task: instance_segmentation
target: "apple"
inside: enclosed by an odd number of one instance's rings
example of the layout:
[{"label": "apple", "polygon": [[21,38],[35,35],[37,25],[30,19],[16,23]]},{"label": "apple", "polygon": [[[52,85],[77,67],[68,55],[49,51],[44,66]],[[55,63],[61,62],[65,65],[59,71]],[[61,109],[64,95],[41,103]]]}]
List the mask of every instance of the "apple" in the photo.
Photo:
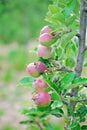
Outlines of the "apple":
[{"label": "apple", "polygon": [[47,71],[47,69],[46,65],[42,62],[38,62],[37,61],[36,66],[37,71],[41,73],[45,71],[46,69]]},{"label": "apple", "polygon": [[32,84],[36,92],[40,92],[46,90],[47,86],[46,82],[42,79],[40,78],[39,78],[35,80]]},{"label": "apple", "polygon": [[44,107],[48,106],[51,102],[51,96],[46,92],[41,92],[37,93],[36,95],[34,95],[33,99],[36,105],[41,106],[39,107]]},{"label": "apple", "polygon": [[41,29],[40,34],[47,33],[51,33],[51,28],[47,25],[45,26]]},{"label": "apple", "polygon": [[36,69],[36,65],[34,63],[30,63],[29,65],[28,63],[26,70],[30,76],[35,77],[39,77],[40,75],[39,71]]},{"label": "apple", "polygon": [[41,46],[43,45],[38,45],[38,57],[42,57],[46,59],[50,58],[51,56],[51,47]]}]

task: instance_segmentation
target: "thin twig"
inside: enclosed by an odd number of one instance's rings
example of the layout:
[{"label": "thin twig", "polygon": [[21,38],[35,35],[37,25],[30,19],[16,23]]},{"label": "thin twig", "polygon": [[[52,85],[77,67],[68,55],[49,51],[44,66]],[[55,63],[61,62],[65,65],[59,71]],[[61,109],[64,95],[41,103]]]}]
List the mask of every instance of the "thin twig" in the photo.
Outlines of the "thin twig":
[{"label": "thin twig", "polygon": [[35,121],[37,122],[35,122],[39,129],[39,130],[43,130],[43,129],[39,122]]},{"label": "thin twig", "polygon": [[87,45],[84,49],[85,52],[87,49]]},{"label": "thin twig", "polygon": [[58,35],[69,33],[73,31],[71,29],[67,31],[55,32],[53,32],[52,35],[53,37],[60,36]]},{"label": "thin twig", "polygon": [[[74,71],[70,69],[65,66],[58,63],[55,62],[57,61],[50,59],[49,59],[52,64],[56,67],[53,71],[61,71],[68,72],[72,72]],[[58,69],[58,67],[59,67],[59,68]]]},{"label": "thin twig", "polygon": [[57,67],[57,66],[61,65],[54,60],[50,58],[49,60],[53,65]]},{"label": "thin twig", "polygon": [[54,70],[59,71],[70,72],[74,72],[72,70],[64,66],[61,66],[61,68],[57,68]]},{"label": "thin twig", "polygon": [[83,100],[79,100],[76,102],[87,102],[87,99],[81,99]]},{"label": "thin twig", "polygon": [[65,104],[67,107],[68,105],[68,101],[67,103],[61,95],[61,99],[64,105]]}]

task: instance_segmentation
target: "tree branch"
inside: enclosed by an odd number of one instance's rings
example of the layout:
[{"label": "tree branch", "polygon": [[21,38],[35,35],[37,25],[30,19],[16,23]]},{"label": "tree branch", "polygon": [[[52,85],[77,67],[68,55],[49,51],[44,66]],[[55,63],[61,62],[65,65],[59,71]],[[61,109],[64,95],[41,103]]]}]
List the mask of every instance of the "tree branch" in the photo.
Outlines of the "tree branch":
[{"label": "tree branch", "polygon": [[[53,37],[55,37],[64,33],[64,34],[72,32],[71,28],[70,30],[66,31],[54,32],[52,34]],[[78,33],[75,35],[79,38],[80,38],[80,34]]]},{"label": "tree branch", "polygon": [[[86,18],[87,20],[86,15],[87,12],[85,11],[85,7],[87,7],[87,3],[86,0],[82,1],[84,0],[81,0],[80,3],[80,26],[79,30],[80,34],[80,37],[78,37],[79,39],[79,45],[78,52],[77,61],[75,69],[76,74],[75,78],[79,77],[81,74],[83,65],[84,57],[85,44],[86,34]],[[69,110],[72,106],[73,110],[74,111],[76,103],[76,102],[71,100],[69,106],[68,104],[68,108]],[[72,88],[71,93],[74,97],[75,96],[78,94],[78,87],[73,89]],[[68,130],[68,124],[67,122],[65,129]],[[68,112],[68,116],[71,116],[69,114]]]},{"label": "tree branch", "polygon": [[[78,54],[76,68],[75,66],[76,77],[79,77],[81,74],[83,65],[84,55],[85,44],[86,32],[86,12],[84,10],[85,6],[85,2],[82,0],[81,0],[80,5],[80,34],[79,43]],[[74,88],[76,89],[72,89],[71,93],[74,95],[76,95],[78,91],[78,88]],[[71,105],[75,106],[74,105],[74,104],[71,103]]]},{"label": "tree branch", "polygon": [[[53,72],[54,71],[61,71],[68,72],[72,72],[74,71],[70,69],[65,66],[60,64],[61,63],[56,63],[56,61],[51,59],[48,60],[57,68],[54,68]],[[58,69],[58,67],[59,67],[59,68]]]},{"label": "tree branch", "polygon": [[66,33],[64,34],[69,33],[73,31],[71,29],[67,31],[55,32],[52,33],[52,36],[55,37],[62,34],[62,33]]}]

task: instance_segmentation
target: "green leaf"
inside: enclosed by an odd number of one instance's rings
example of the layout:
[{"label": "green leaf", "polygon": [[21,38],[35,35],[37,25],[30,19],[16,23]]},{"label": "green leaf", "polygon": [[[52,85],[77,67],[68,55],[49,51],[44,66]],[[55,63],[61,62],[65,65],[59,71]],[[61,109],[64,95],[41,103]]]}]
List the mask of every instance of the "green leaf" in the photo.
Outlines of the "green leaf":
[{"label": "green leaf", "polygon": [[61,47],[57,47],[59,48],[56,48],[56,58],[57,56],[59,60],[60,59],[63,57],[63,49]]},{"label": "green leaf", "polygon": [[62,102],[56,100],[56,101],[53,102],[51,106],[52,109],[59,108],[63,105]]},{"label": "green leaf", "polygon": [[58,88],[53,82],[48,79],[44,79],[50,88],[57,92],[58,92]]},{"label": "green leaf", "polygon": [[64,8],[66,4],[66,0],[53,0],[54,4],[58,5],[59,7]]},{"label": "green leaf", "polygon": [[75,78],[72,83],[74,85],[79,86],[77,85],[82,85],[87,83],[87,78],[83,78],[79,77],[80,78]]},{"label": "green leaf", "polygon": [[67,44],[66,49],[66,53],[65,51],[66,58],[70,58],[74,60],[76,59],[77,53],[78,52],[77,49],[76,43],[75,43],[71,41]]},{"label": "green leaf", "polygon": [[58,93],[58,89],[56,85],[51,81],[47,79],[45,79],[46,82],[50,88],[54,90],[54,91],[51,95],[53,100],[55,100],[55,102],[52,106],[52,107],[56,106],[55,103],[57,103],[57,107],[61,107],[62,106],[62,102],[59,94]]},{"label": "green leaf", "polygon": [[58,108],[50,110],[50,112],[51,114],[56,116],[57,117],[62,117],[63,113],[64,113],[62,109],[59,109]]},{"label": "green leaf", "polygon": [[78,18],[79,16],[80,4],[80,0],[76,0],[76,2],[74,10],[74,13]]},{"label": "green leaf", "polygon": [[56,52],[54,47],[53,46],[51,53],[51,58],[55,60],[56,58]]},{"label": "green leaf", "polygon": [[62,12],[61,14],[61,10],[62,10],[59,6],[55,5],[49,5],[48,10],[49,10],[47,14],[46,20],[49,22],[54,23],[52,24],[57,24],[57,26],[60,25],[64,26],[62,25],[64,22],[64,16]]},{"label": "green leaf", "polygon": [[30,77],[24,77],[24,78],[20,80],[18,86],[28,86],[32,85],[32,83],[34,80],[34,78]]},{"label": "green leaf", "polygon": [[65,65],[70,68],[73,68],[75,65],[75,60],[73,58],[69,57],[70,58],[66,58],[65,61]]},{"label": "green leaf", "polygon": [[73,81],[73,80],[75,77],[75,72],[71,72],[69,73],[64,75],[64,76],[61,80],[60,82],[64,84],[68,84]]},{"label": "green leaf", "polygon": [[65,23],[68,28],[72,23],[73,25],[76,19],[76,16],[70,16],[66,19]]},{"label": "green leaf", "polygon": [[64,34],[63,36],[62,34],[61,41],[60,42],[62,47],[65,48],[66,46],[72,38],[76,35],[76,31],[72,31],[72,32]]},{"label": "green leaf", "polygon": [[84,65],[86,68],[87,64],[87,51],[85,51],[84,56]]},{"label": "green leaf", "polygon": [[30,110],[23,108],[25,109],[20,110],[21,114],[22,114],[26,115],[29,111]]},{"label": "green leaf", "polygon": [[80,122],[84,122],[85,121],[85,117],[87,114],[87,107],[86,106],[82,104],[77,110],[76,113],[76,117],[79,117],[80,118]]},{"label": "green leaf", "polygon": [[87,130],[87,125],[83,125],[82,127],[81,125],[81,130]]},{"label": "green leaf", "polygon": [[49,9],[52,14],[54,14],[58,12],[56,11],[60,11],[57,5],[49,5],[48,9]]},{"label": "green leaf", "polygon": [[57,20],[57,22],[59,22],[61,24],[65,24],[65,22],[63,14],[61,12],[57,12],[57,13],[51,16],[51,19]]},{"label": "green leaf", "polygon": [[52,100],[60,100],[61,101],[60,95],[57,93],[54,92],[51,94]]},{"label": "green leaf", "polygon": [[51,124],[46,124],[46,126],[47,130],[54,130],[54,129]]},{"label": "green leaf", "polygon": [[72,106],[70,106],[68,111],[69,111],[70,116],[74,117],[74,112]]},{"label": "green leaf", "polygon": [[72,120],[69,126],[70,130],[81,130],[80,127],[80,126],[77,120]]},{"label": "green leaf", "polygon": [[67,6],[64,8],[63,13],[65,17],[70,15],[73,10],[74,9],[76,4],[76,0],[70,0],[67,2]]},{"label": "green leaf", "polygon": [[21,121],[20,124],[23,124],[28,125],[34,122],[35,121],[29,120],[25,120],[27,121]]},{"label": "green leaf", "polygon": [[29,117],[33,118],[37,117],[37,116],[42,118],[43,117],[47,115],[47,109],[43,109],[43,110],[39,108],[30,108],[32,109],[27,110],[29,109],[24,109],[20,112],[23,114]]},{"label": "green leaf", "polygon": [[51,109],[62,107],[63,103],[62,102],[59,94],[54,92],[54,93],[51,94],[52,100],[54,101],[51,106],[53,108]]},{"label": "green leaf", "polygon": [[31,115],[32,116],[37,115],[37,113],[39,113],[38,109],[32,108],[28,111],[27,115]]}]

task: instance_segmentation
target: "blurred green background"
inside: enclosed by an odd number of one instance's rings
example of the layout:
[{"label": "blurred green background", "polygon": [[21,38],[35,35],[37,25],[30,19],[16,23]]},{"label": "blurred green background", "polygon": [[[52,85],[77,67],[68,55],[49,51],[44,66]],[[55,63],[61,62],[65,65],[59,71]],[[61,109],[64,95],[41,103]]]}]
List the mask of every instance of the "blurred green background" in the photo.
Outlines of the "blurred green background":
[{"label": "blurred green background", "polygon": [[[37,47],[38,43],[38,39],[40,30],[43,26],[47,24],[48,23],[44,20],[48,9],[48,5],[52,3],[52,0],[4,0],[0,0],[0,130],[25,130],[26,126],[19,125],[19,121],[23,120],[26,118],[20,114],[19,110],[23,107],[24,107],[24,102],[28,101],[31,107],[31,97],[32,95],[29,89],[17,87],[19,80],[25,76],[28,76],[26,72],[26,65],[31,62],[37,60],[37,55],[35,51],[32,52],[31,50]],[[52,121],[54,120],[53,127],[54,125],[54,130],[59,129],[57,130],[62,130],[61,125],[62,124],[58,125],[57,126],[58,122],[56,124],[54,118]],[[29,127],[29,130],[39,130],[33,126],[33,129]]]},{"label": "blurred green background", "polygon": [[16,41],[20,43],[21,44],[25,44],[30,40],[38,36],[39,34],[39,30],[40,30],[42,26],[46,24],[45,20],[44,22],[45,15],[47,11],[48,4],[51,3],[51,0],[19,0],[0,0],[0,42],[3,43],[7,44],[11,42]]}]

